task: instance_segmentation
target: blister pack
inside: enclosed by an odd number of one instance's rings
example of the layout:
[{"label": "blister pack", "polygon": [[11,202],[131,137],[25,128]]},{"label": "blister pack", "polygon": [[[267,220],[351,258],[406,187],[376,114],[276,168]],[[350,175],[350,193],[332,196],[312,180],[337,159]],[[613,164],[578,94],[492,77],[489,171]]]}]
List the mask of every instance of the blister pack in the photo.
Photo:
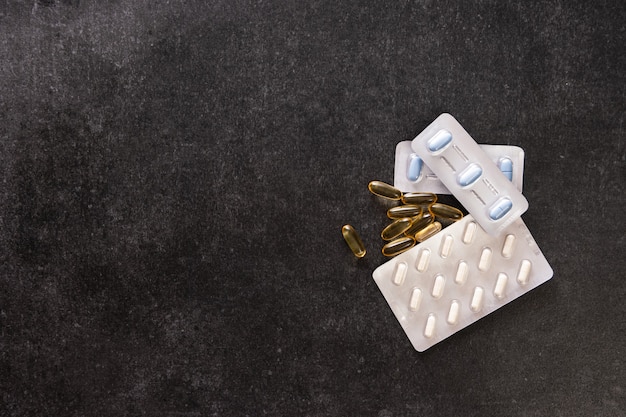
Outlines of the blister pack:
[{"label": "blister pack", "polygon": [[[394,186],[404,192],[420,191],[441,194],[452,194],[433,172],[412,149],[410,141],[401,141],[396,145],[394,176]],[[489,157],[498,168],[517,188],[521,193],[523,184],[524,150],[518,146],[506,145],[496,145],[480,144],[479,146]]]},{"label": "blister pack", "polygon": [[524,213],[528,207],[528,202],[522,194],[491,160],[459,123],[451,115],[443,113],[412,141],[411,146],[413,150],[475,219],[488,234],[497,235]]},{"label": "blister pack", "polygon": [[378,267],[372,274],[376,283],[416,350],[423,351],[548,280],[552,277],[553,271],[521,218],[516,219],[497,236],[486,233],[472,216],[468,216],[444,229],[429,239]]}]

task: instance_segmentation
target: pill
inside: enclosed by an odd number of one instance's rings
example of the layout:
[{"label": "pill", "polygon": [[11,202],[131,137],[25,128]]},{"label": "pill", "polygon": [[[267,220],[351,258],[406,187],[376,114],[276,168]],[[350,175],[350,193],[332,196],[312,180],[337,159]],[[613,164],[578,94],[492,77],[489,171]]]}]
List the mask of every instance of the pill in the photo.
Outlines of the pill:
[{"label": "pill", "polygon": [[463,214],[460,210],[455,207],[441,203],[435,203],[431,205],[430,204],[429,209],[433,215],[442,219],[449,220],[457,221],[463,218]]},{"label": "pill", "polygon": [[442,226],[440,222],[435,221],[416,233],[415,236],[415,240],[419,242],[423,242],[437,233],[442,230]]},{"label": "pill", "polygon": [[517,276],[517,280],[521,285],[525,285],[528,281],[531,269],[531,263],[529,260],[525,259],[521,261],[519,269]]},{"label": "pill", "polygon": [[396,219],[408,217],[412,218],[418,216],[422,215],[422,207],[418,205],[402,205],[390,208],[387,212],[387,216],[392,219]]},{"label": "pill", "polygon": [[414,238],[410,237],[404,237],[394,240],[393,240],[382,247],[382,252],[384,256],[392,257],[404,252],[414,246],[416,242],[415,242]]},{"label": "pill", "polygon": [[483,301],[483,297],[484,291],[482,287],[478,286],[474,288],[474,290],[470,304],[470,309],[474,312],[478,312],[482,309]]},{"label": "pill", "polygon": [[417,257],[416,268],[418,272],[423,272],[428,268],[430,257],[430,250],[425,248],[421,250],[419,256]]},{"label": "pill", "polygon": [[407,179],[410,181],[416,181],[420,178],[423,162],[421,158],[416,154],[411,154],[409,157],[407,171]]},{"label": "pill", "polygon": [[508,234],[505,239],[504,242],[501,253],[504,258],[510,258],[513,252],[515,244],[515,239],[516,241],[515,235],[511,234]]},{"label": "pill", "polygon": [[425,328],[424,332],[424,336],[427,338],[431,338],[434,336],[436,321],[435,315],[434,314],[430,314],[427,319]]},{"label": "pill", "polygon": [[508,198],[505,197],[500,199],[489,208],[488,213],[490,218],[495,221],[500,219],[508,213],[512,207],[512,201]]},{"label": "pill", "polygon": [[409,309],[412,311],[417,311],[419,308],[421,301],[422,295],[422,291],[418,288],[414,288],[412,291],[409,303]]},{"label": "pill", "polygon": [[435,299],[439,299],[443,295],[445,284],[445,278],[443,275],[439,274],[435,277],[431,294]]},{"label": "pill", "polygon": [[405,262],[401,262],[396,265],[392,280],[395,285],[400,286],[402,285],[405,279],[407,270],[407,265]]},{"label": "pill", "polygon": [[443,129],[440,130],[432,137],[427,141],[427,146],[430,152],[436,152],[444,150],[448,146],[452,140],[452,135],[448,130]]},{"label": "pill", "polygon": [[440,255],[442,258],[446,258],[450,255],[452,248],[452,246],[454,239],[452,235],[446,235],[442,241],[442,242],[440,250]]},{"label": "pill", "polygon": [[513,175],[513,163],[511,159],[507,157],[501,157],[498,162],[498,166],[501,172],[506,176],[509,181],[512,181]]},{"label": "pill", "polygon": [[469,269],[468,263],[463,260],[459,261],[455,277],[455,281],[456,283],[461,285],[465,283],[468,275]]},{"label": "pill", "polygon": [[492,254],[492,250],[488,247],[484,248],[483,247],[478,265],[478,269],[482,271],[486,271],[490,268],[491,264]]},{"label": "pill", "polygon": [[416,233],[420,231],[424,228],[430,224],[434,222],[434,217],[428,210],[424,210],[421,216],[417,216],[412,218],[412,223],[410,227],[405,231],[405,235],[414,237]]},{"label": "pill", "polygon": [[368,188],[370,192],[380,197],[392,200],[400,200],[402,196],[402,192],[396,188],[388,184],[381,181],[372,181],[368,184]]},{"label": "pill", "polygon": [[342,227],[342,232],[344,239],[353,253],[356,257],[361,258],[365,256],[366,250],[360,237],[356,230],[349,224]]},{"label": "pill", "polygon": [[467,187],[471,185],[479,179],[482,174],[482,169],[479,165],[475,163],[471,163],[468,167],[463,170],[457,177],[458,184],[462,187]]},{"label": "pill", "polygon": [[402,202],[405,204],[428,205],[437,202],[437,195],[432,193],[418,192],[410,192],[402,195]]},{"label": "pill", "polygon": [[460,310],[460,305],[459,301],[455,300],[452,300],[448,314],[447,319],[448,324],[453,325],[457,323],[458,321]]},{"label": "pill", "polygon": [[506,285],[508,280],[508,276],[504,273],[500,272],[502,273],[499,273],[497,278],[496,283],[494,290],[494,296],[499,299],[503,298],[505,294]]},{"label": "pill", "polygon": [[391,240],[401,235],[411,226],[412,222],[411,218],[406,217],[404,218],[396,219],[382,230],[381,235],[382,240]]},{"label": "pill", "polygon": [[463,235],[462,239],[463,243],[468,244],[472,242],[477,226],[476,222],[470,221],[466,226]]}]

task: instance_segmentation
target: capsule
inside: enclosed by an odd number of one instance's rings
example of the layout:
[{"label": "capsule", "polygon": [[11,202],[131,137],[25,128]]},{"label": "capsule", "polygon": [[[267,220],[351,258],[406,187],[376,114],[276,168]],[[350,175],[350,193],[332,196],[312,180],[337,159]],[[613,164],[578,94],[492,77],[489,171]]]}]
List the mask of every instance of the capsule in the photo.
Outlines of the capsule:
[{"label": "capsule", "polygon": [[475,232],[477,228],[477,224],[474,222],[469,222],[466,226],[465,230],[464,231],[462,239],[463,243],[468,244],[472,242]]},{"label": "capsule", "polygon": [[409,302],[409,309],[412,311],[417,311],[420,305],[422,296],[422,292],[421,289],[417,288],[413,288]]},{"label": "capsule", "polygon": [[432,137],[427,141],[427,146],[429,151],[434,153],[437,152],[442,151],[449,145],[452,140],[452,134],[448,131],[444,129],[439,131]]},{"label": "capsule", "polygon": [[439,218],[447,220],[457,221],[463,218],[463,213],[458,209],[452,206],[447,205],[442,203],[433,203],[429,208],[432,214]]},{"label": "capsule", "polygon": [[412,237],[402,237],[392,241],[383,246],[382,253],[384,256],[391,257],[395,256],[406,251],[414,246],[416,242]]},{"label": "capsule", "polygon": [[401,235],[411,226],[412,222],[412,218],[404,217],[406,218],[401,218],[394,221],[386,227],[385,227],[381,233],[381,238],[384,240],[391,240]]},{"label": "capsule", "polygon": [[482,309],[483,303],[483,299],[484,291],[482,287],[478,286],[474,288],[474,290],[470,304],[470,309],[474,312],[478,312]]},{"label": "capsule", "polygon": [[455,277],[455,283],[459,284],[461,285],[465,283],[468,275],[469,269],[468,263],[463,260],[459,261]]},{"label": "capsule", "polygon": [[490,218],[495,221],[503,217],[509,212],[512,207],[512,201],[508,198],[505,197],[497,201],[490,207],[488,213]]},{"label": "capsule", "polygon": [[499,159],[498,164],[497,164],[500,170],[506,177],[509,181],[512,181],[513,175],[513,163],[511,159],[507,157],[503,157]]},{"label": "capsule", "polygon": [[342,233],[345,240],[348,245],[353,253],[356,257],[361,258],[365,256],[366,250],[360,237],[356,230],[349,224],[342,227]]},{"label": "capsule", "polygon": [[442,296],[444,291],[445,285],[445,278],[442,274],[438,274],[435,278],[432,289],[431,294],[433,298],[438,299]]},{"label": "capsule", "polygon": [[486,247],[482,250],[478,265],[478,269],[483,272],[488,270],[489,269],[491,265],[492,255],[492,250],[488,247]]},{"label": "capsule", "polygon": [[517,276],[517,280],[519,284],[524,285],[528,283],[532,265],[530,261],[531,260],[525,259],[521,261],[519,269]]},{"label": "capsule", "polygon": [[428,317],[424,331],[424,336],[427,338],[431,338],[434,336],[436,323],[436,319],[435,315],[431,313]]},{"label": "capsule", "polygon": [[396,265],[396,266],[392,280],[392,281],[395,285],[400,286],[402,285],[405,279],[408,267],[406,263],[407,262],[401,262]]},{"label": "capsule", "polygon": [[405,235],[414,237],[416,233],[420,231],[430,224],[434,222],[434,216],[427,210],[423,211],[421,216],[417,216],[412,218],[412,223],[410,227],[405,231]]},{"label": "capsule", "polygon": [[457,176],[457,180],[458,184],[462,187],[467,187],[473,184],[479,179],[482,174],[482,168],[478,164],[472,163],[466,168]]},{"label": "capsule", "polygon": [[448,324],[453,325],[457,323],[458,321],[460,310],[460,304],[458,300],[452,300],[449,311],[447,319]]},{"label": "capsule", "polygon": [[437,222],[433,222],[415,234],[415,238],[417,242],[422,242],[431,237],[440,231],[441,231],[442,227],[441,223]]},{"label": "capsule", "polygon": [[428,268],[430,257],[431,251],[427,248],[423,248],[425,249],[422,249],[419,255],[416,260],[416,268],[418,272],[423,272]]},{"label": "capsule", "polygon": [[506,274],[501,272],[498,275],[496,283],[493,294],[496,298],[501,299],[504,297],[505,293],[506,286],[508,278]]},{"label": "capsule", "polygon": [[501,253],[503,258],[510,258],[513,252],[515,244],[515,235],[511,234],[508,234],[505,239],[502,249]]},{"label": "capsule", "polygon": [[437,195],[432,193],[418,192],[410,192],[402,195],[402,201],[404,204],[427,205],[437,202]]},{"label": "capsule", "polygon": [[397,219],[407,217],[414,217],[422,215],[422,207],[418,205],[400,205],[402,206],[391,207],[387,212],[387,216],[391,219]]},{"label": "capsule", "polygon": [[420,178],[422,169],[423,163],[422,159],[416,154],[411,154],[408,159],[407,176],[408,181],[416,182]]},{"label": "capsule", "polygon": [[402,192],[398,189],[388,184],[381,181],[372,181],[368,184],[368,188],[371,193],[380,197],[392,200],[400,200],[402,196]]}]

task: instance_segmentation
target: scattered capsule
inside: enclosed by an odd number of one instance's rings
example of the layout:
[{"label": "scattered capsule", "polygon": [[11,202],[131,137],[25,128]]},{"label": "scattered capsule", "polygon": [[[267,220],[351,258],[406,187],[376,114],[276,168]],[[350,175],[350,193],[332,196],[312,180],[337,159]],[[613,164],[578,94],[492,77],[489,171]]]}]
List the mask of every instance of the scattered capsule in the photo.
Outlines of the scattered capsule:
[{"label": "scattered capsule", "polygon": [[442,227],[441,223],[437,222],[433,222],[420,231],[415,234],[415,238],[417,242],[422,242],[431,237],[435,234],[441,231]]},{"label": "scattered capsule", "polygon": [[391,240],[401,235],[411,226],[412,222],[411,218],[406,217],[402,218],[396,220],[383,229],[381,233],[381,238],[384,240]]},{"label": "scattered capsule", "polygon": [[356,257],[361,258],[365,256],[366,250],[360,237],[356,230],[350,225],[344,225],[342,228],[342,233],[345,240],[348,245]]},{"label": "scattered capsule", "polygon": [[458,209],[452,206],[447,205],[442,203],[434,203],[428,208],[436,217],[441,218],[446,220],[450,220],[457,221],[463,218],[463,213]]},{"label": "scattered capsule", "polygon": [[379,181],[372,181],[368,184],[368,188],[370,192],[380,197],[392,200],[400,200],[402,196],[402,192],[396,188],[386,183]]},{"label": "scattered capsule", "polygon": [[412,237],[402,237],[392,241],[383,246],[382,253],[384,256],[391,257],[395,256],[406,251],[414,246],[416,242]]},{"label": "scattered capsule", "polygon": [[430,224],[434,222],[434,217],[430,211],[426,210],[422,212],[421,216],[417,216],[412,218],[412,222],[410,227],[404,232],[406,236],[410,236],[414,237],[416,233],[420,231]]},{"label": "scattered capsule", "polygon": [[397,219],[407,217],[411,217],[420,216],[422,213],[422,207],[417,205],[400,205],[402,206],[391,207],[387,212],[387,216],[392,219]]},{"label": "scattered capsule", "polygon": [[437,195],[432,193],[416,192],[410,192],[402,195],[402,201],[404,204],[427,205],[437,202]]}]

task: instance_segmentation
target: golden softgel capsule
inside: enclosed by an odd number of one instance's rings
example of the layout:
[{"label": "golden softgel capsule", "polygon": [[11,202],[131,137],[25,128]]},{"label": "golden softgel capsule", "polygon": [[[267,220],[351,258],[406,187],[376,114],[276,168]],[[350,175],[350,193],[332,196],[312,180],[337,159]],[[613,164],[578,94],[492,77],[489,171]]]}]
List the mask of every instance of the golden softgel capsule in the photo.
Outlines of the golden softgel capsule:
[{"label": "golden softgel capsule", "polygon": [[416,192],[409,192],[402,195],[402,201],[404,204],[425,205],[429,205],[435,203],[437,200],[437,195],[432,193]]},{"label": "golden softgel capsule", "polygon": [[416,241],[411,237],[402,237],[392,241],[383,246],[382,251],[384,256],[392,257],[404,252],[411,248],[415,245]]},{"label": "golden softgel capsule", "polygon": [[426,210],[419,216],[413,217],[411,226],[404,232],[406,236],[414,237],[416,233],[420,231],[430,224],[434,223],[434,217],[430,211]]},{"label": "golden softgel capsule", "polygon": [[402,192],[398,189],[388,184],[381,181],[372,181],[368,184],[368,188],[370,192],[380,197],[392,200],[400,200],[402,196]]},{"label": "golden softgel capsule", "polygon": [[381,238],[384,240],[391,240],[402,234],[410,227],[412,223],[412,219],[407,217],[408,218],[404,218],[398,219],[393,222],[383,229],[381,233]]},{"label": "golden softgel capsule", "polygon": [[344,225],[342,228],[342,232],[344,239],[350,248],[353,253],[356,257],[361,258],[365,256],[366,250],[362,241],[359,235],[355,229],[350,225]]},{"label": "golden softgel capsule", "polygon": [[431,237],[443,229],[441,223],[435,221],[424,228],[415,234],[415,241],[422,242]]},{"label": "golden softgel capsule", "polygon": [[447,205],[442,203],[433,203],[428,209],[437,217],[442,219],[449,220],[457,221],[463,218],[463,213],[458,209],[452,206]]},{"label": "golden softgel capsule", "polygon": [[399,218],[421,216],[422,212],[422,207],[417,205],[400,205],[402,206],[391,207],[387,212],[387,216],[392,219],[397,219]]}]

